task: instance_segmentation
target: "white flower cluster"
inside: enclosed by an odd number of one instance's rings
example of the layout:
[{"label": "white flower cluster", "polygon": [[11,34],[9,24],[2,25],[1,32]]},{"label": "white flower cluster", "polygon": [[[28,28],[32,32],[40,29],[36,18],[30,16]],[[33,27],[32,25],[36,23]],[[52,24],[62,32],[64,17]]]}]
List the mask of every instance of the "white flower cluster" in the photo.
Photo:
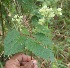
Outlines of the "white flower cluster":
[{"label": "white flower cluster", "polygon": [[53,9],[46,6],[43,6],[39,11],[41,15],[45,16],[46,17],[54,17],[55,15]]},{"label": "white flower cluster", "polygon": [[43,16],[41,19],[40,18],[38,23],[41,25],[43,25],[44,24],[46,19],[52,18],[56,15],[62,15],[61,9],[62,10],[61,8],[57,8],[55,11],[54,9],[47,7],[46,5],[42,7],[39,11],[39,13]]},{"label": "white flower cluster", "polygon": [[19,16],[18,14],[16,15],[12,18],[13,26],[15,28],[18,30],[19,28],[21,31],[22,24],[21,26],[23,16]]},{"label": "white flower cluster", "polygon": [[61,15],[62,15],[61,10],[63,9],[59,8],[55,11],[58,13],[54,13],[56,12],[51,8],[50,8],[45,5],[45,6],[42,7],[39,11],[40,14],[46,17],[54,17],[56,15],[54,14]]},{"label": "white flower cluster", "polygon": [[20,23],[22,22],[22,20],[23,16],[19,16],[18,14],[16,15],[12,18],[13,23],[14,21]]}]

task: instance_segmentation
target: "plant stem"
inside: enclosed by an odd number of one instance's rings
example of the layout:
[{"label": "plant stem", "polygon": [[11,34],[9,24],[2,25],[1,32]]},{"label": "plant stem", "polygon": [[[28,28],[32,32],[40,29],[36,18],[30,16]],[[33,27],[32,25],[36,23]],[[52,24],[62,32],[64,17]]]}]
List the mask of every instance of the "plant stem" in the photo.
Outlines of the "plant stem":
[{"label": "plant stem", "polygon": [[32,56],[33,56],[31,51],[31,59],[32,61]]},{"label": "plant stem", "polygon": [[[2,11],[0,11],[0,16],[1,20],[2,32],[2,39],[4,39],[4,23],[3,22]],[[2,3],[1,1],[0,6],[2,9]]]}]

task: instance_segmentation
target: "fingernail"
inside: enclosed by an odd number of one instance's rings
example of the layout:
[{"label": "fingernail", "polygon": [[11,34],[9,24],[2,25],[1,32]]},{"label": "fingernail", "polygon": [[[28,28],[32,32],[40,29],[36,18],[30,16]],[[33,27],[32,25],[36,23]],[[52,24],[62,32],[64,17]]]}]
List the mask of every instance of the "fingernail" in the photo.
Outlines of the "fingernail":
[{"label": "fingernail", "polygon": [[34,64],[35,66],[37,63],[37,61],[36,60],[32,60],[32,61]]}]

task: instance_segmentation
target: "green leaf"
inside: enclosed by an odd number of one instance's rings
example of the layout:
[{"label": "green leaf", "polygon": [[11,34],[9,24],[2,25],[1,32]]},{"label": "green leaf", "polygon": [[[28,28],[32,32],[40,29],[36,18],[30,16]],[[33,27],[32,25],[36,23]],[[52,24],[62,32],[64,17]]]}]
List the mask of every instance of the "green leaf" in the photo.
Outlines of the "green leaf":
[{"label": "green leaf", "polygon": [[34,36],[38,42],[39,42],[43,45],[45,46],[50,45],[52,45],[52,40],[42,33],[38,33],[35,35]]},{"label": "green leaf", "polygon": [[24,26],[22,29],[22,33],[28,35],[30,34],[28,30],[28,28],[27,30]]},{"label": "green leaf", "polygon": [[65,40],[69,43],[70,43],[70,39],[69,37]]},{"label": "green leaf", "polygon": [[47,26],[37,25],[39,26],[35,27],[36,32],[38,33],[42,33],[50,37],[51,35],[50,31]]},{"label": "green leaf", "polygon": [[38,17],[36,16],[32,16],[31,21],[32,25],[34,26],[38,26]]},{"label": "green leaf", "polygon": [[53,52],[50,50],[50,58],[51,62],[54,62],[55,61]]},{"label": "green leaf", "polygon": [[35,10],[35,7],[34,0],[17,0],[21,6],[22,6],[25,13],[29,13],[34,11],[32,10]]},{"label": "green leaf", "polygon": [[33,39],[28,38],[25,43],[26,48],[31,51],[37,56],[38,56],[47,60],[51,57],[50,56],[51,52],[50,54],[51,50],[49,49],[47,49],[42,46],[34,41]]},{"label": "green leaf", "polygon": [[9,31],[4,41],[4,54],[7,55],[16,54],[14,53],[22,52],[24,48],[24,43],[23,42],[25,39],[25,37],[21,37],[19,32],[15,30],[10,30],[12,31]]},{"label": "green leaf", "polygon": [[45,1],[43,0],[36,0],[39,1]]},{"label": "green leaf", "polygon": [[1,62],[0,63],[0,68],[4,68]]}]

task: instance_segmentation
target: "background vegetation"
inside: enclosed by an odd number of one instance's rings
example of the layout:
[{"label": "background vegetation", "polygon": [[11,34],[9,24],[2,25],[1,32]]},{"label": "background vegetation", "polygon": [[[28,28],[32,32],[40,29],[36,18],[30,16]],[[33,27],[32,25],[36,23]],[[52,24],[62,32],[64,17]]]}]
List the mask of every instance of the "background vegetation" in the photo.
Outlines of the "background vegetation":
[{"label": "background vegetation", "polygon": [[3,68],[4,65],[7,60],[11,58],[10,57],[16,53],[21,52],[28,54],[32,57],[36,58],[38,60],[38,64],[39,68],[70,68],[70,18],[70,0],[0,0],[0,68]]}]

